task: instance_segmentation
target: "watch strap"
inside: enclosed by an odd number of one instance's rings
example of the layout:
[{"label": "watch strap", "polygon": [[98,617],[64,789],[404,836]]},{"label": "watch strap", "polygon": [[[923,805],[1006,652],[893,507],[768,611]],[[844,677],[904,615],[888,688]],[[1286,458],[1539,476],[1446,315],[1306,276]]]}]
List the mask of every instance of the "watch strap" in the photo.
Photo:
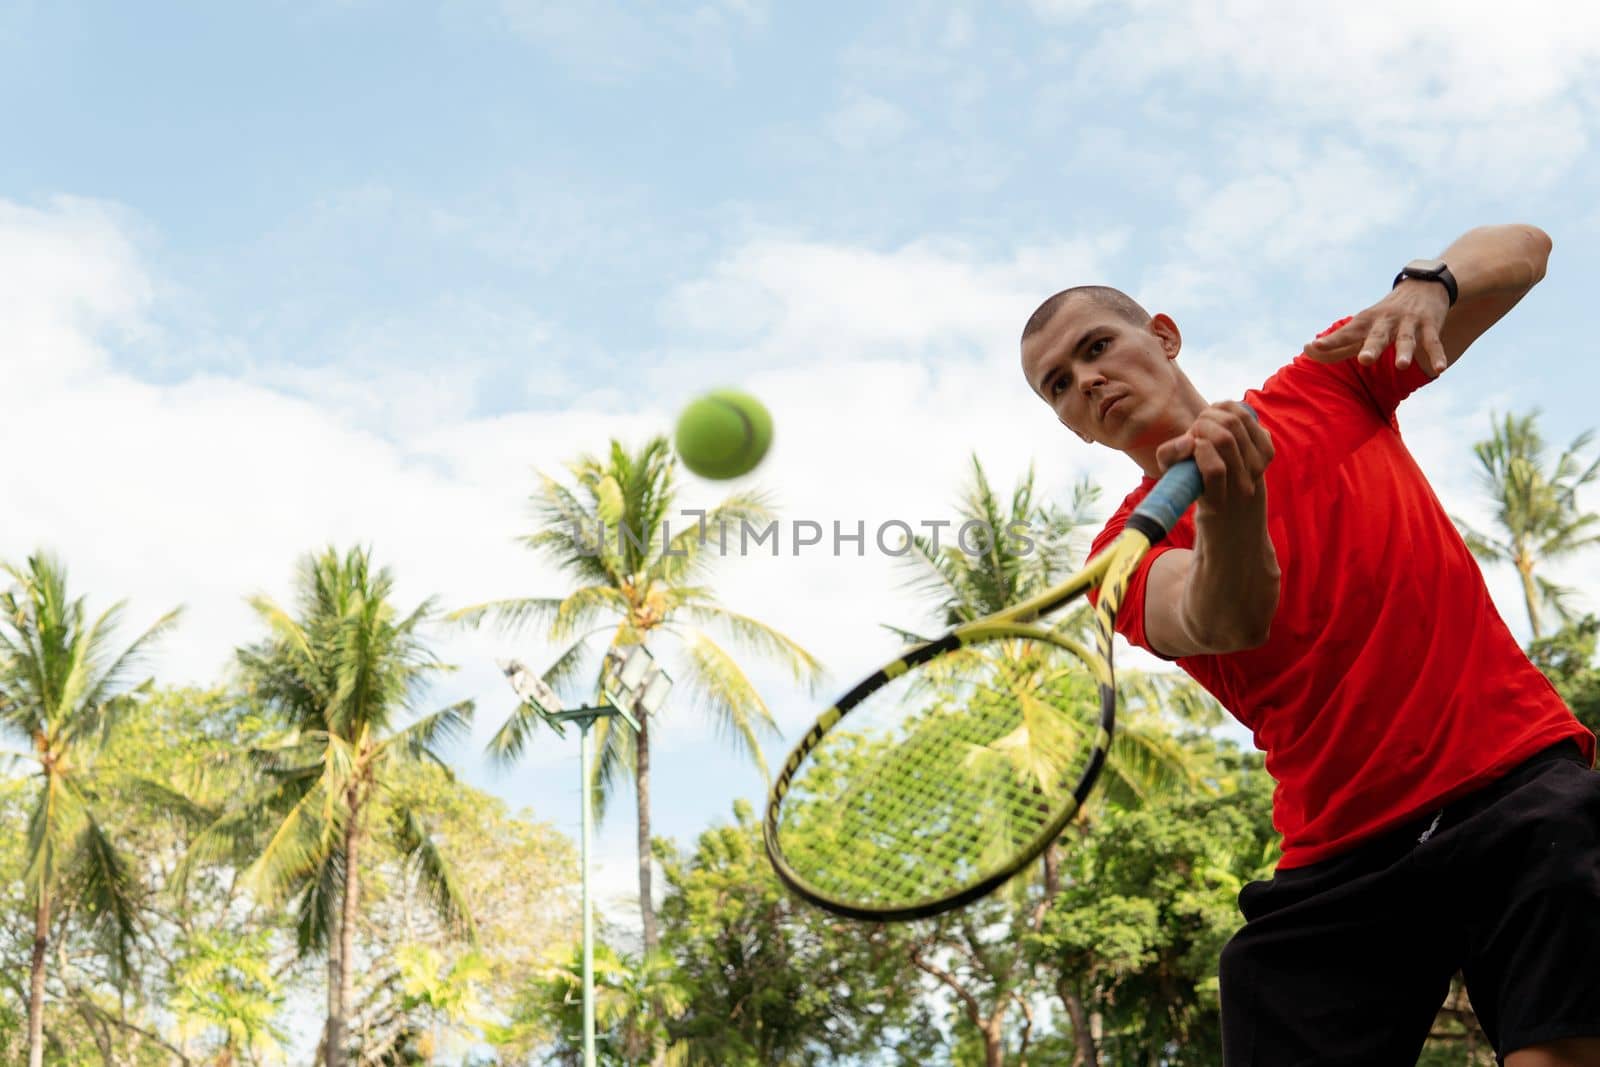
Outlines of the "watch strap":
[{"label": "watch strap", "polygon": [[1397,287],[1401,282],[1408,279],[1438,282],[1444,286],[1448,294],[1449,306],[1453,306],[1457,301],[1459,293],[1457,282],[1447,266],[1442,264],[1436,269],[1423,270],[1412,268],[1409,264],[1398,273],[1391,288]]}]

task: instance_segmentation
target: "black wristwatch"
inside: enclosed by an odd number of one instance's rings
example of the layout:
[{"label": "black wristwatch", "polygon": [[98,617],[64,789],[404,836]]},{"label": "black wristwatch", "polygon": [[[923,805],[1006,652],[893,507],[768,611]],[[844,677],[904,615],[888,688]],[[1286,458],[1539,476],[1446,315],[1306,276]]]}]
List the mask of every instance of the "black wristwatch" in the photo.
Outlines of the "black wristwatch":
[{"label": "black wristwatch", "polygon": [[1456,280],[1443,261],[1432,259],[1416,259],[1406,264],[1395,278],[1392,288],[1397,287],[1402,280],[1411,279],[1440,282],[1448,292],[1449,305],[1453,306],[1458,297],[1458,288]]}]

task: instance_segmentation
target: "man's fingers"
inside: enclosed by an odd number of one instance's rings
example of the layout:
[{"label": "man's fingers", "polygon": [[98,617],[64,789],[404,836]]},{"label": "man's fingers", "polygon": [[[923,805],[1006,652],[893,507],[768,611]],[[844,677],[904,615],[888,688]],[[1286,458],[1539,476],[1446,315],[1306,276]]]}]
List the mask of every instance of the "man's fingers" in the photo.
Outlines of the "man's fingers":
[{"label": "man's fingers", "polygon": [[[1248,426],[1254,419],[1239,402],[1227,402],[1204,412],[1196,426],[1196,459],[1206,480],[1208,492],[1239,492],[1246,496],[1254,495],[1256,474],[1264,465]],[[1209,462],[1199,464],[1203,452]]]},{"label": "man's fingers", "polygon": [[1158,447],[1156,458],[1161,470],[1164,472],[1175,464],[1193,456],[1195,441],[1192,431],[1168,441]]},{"label": "man's fingers", "polygon": [[1357,320],[1352,321],[1327,334],[1308,343],[1303,350],[1310,357],[1320,361],[1335,362],[1348,356],[1361,339],[1364,322]]},{"label": "man's fingers", "polygon": [[1395,336],[1394,345],[1396,353],[1395,362],[1396,371],[1403,371],[1410,366],[1416,344],[1416,336],[1402,327]]},{"label": "man's fingers", "polygon": [[1217,499],[1226,498],[1230,485],[1229,466],[1219,450],[1218,443],[1208,438],[1202,437],[1197,440],[1194,449],[1194,458],[1201,474],[1207,495]]},{"label": "man's fingers", "polygon": [[1390,323],[1385,320],[1378,320],[1369,331],[1357,357],[1362,364],[1370,366],[1376,362],[1379,356],[1389,344],[1392,329]]},{"label": "man's fingers", "polygon": [[1444,349],[1437,329],[1431,321],[1423,320],[1421,331],[1421,339],[1428,363],[1427,367],[1435,378],[1448,367],[1448,358]]},{"label": "man's fingers", "polygon": [[1239,418],[1239,435],[1252,461],[1252,471],[1263,471],[1274,455],[1271,435],[1247,405],[1236,401],[1227,401],[1222,405],[1232,410]]}]

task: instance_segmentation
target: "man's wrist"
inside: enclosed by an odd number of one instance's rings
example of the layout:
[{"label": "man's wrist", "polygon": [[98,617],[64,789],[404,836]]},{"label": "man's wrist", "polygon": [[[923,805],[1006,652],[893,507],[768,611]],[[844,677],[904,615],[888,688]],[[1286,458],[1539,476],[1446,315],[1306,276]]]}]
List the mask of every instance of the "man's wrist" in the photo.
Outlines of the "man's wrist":
[{"label": "man's wrist", "polygon": [[1432,283],[1442,286],[1448,295],[1448,306],[1453,306],[1459,296],[1459,289],[1456,279],[1445,263],[1439,260],[1419,260],[1411,261],[1402,268],[1395,278],[1392,288],[1398,287],[1403,281],[1410,280]]},{"label": "man's wrist", "polygon": [[1423,279],[1401,278],[1397,282],[1394,288],[1398,289],[1403,286],[1416,288],[1420,291],[1428,293],[1435,298],[1442,298],[1447,302],[1444,310],[1448,311],[1451,306],[1449,292],[1439,283]]}]

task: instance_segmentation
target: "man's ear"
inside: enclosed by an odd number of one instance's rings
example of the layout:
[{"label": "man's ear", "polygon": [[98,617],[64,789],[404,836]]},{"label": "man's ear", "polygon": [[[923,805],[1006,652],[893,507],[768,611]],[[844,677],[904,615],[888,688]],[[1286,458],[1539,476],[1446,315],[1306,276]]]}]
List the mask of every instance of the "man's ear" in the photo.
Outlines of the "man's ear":
[{"label": "man's ear", "polygon": [[1164,313],[1158,313],[1152,317],[1149,328],[1159,339],[1168,359],[1175,359],[1181,348],[1181,334],[1174,320]]}]

